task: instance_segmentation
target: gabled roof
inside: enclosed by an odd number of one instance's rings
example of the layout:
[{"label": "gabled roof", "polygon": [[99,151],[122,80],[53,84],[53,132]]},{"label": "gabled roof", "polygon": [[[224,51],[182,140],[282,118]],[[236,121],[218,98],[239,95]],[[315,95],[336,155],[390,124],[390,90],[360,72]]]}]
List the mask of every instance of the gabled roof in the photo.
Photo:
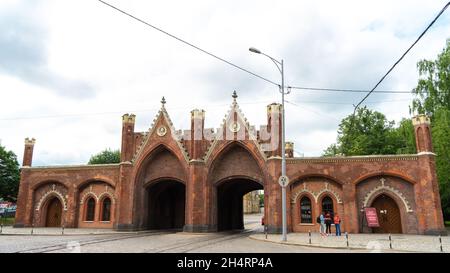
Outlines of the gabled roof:
[{"label": "gabled roof", "polygon": [[152,135],[156,133],[156,127],[159,122],[165,123],[169,128],[171,135],[175,137],[171,138],[176,142],[186,162],[190,161],[189,155],[185,147],[181,141],[180,142],[180,137],[175,129],[168,113],[165,107],[166,99],[163,97],[161,101],[162,105],[156,116],[153,121],[149,129],[145,134],[142,140],[137,149],[132,161],[133,162],[142,154],[148,144],[148,142]]},{"label": "gabled roof", "polygon": [[235,90],[233,93],[233,101],[231,105],[229,110],[225,116],[219,130],[215,135],[214,139],[211,143],[206,152],[203,158],[204,161],[207,161],[217,145],[221,139],[224,130],[230,130],[226,126],[228,122],[234,118],[234,112],[237,116],[236,122],[239,122],[244,125],[244,129],[248,134],[250,140],[257,146],[260,153],[263,159],[267,161],[267,157],[263,151],[258,141],[255,129],[252,127],[250,125],[239,106],[237,102],[237,95]]}]

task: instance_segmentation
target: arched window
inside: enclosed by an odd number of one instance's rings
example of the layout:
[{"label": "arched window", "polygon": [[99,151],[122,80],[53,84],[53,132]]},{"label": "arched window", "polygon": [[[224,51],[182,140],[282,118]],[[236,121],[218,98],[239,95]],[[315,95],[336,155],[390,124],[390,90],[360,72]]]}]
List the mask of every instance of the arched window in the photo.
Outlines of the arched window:
[{"label": "arched window", "polygon": [[86,204],[86,208],[85,221],[94,221],[95,213],[95,201],[93,197],[89,198]]},{"label": "arched window", "polygon": [[307,197],[306,196],[301,199],[300,204],[301,223],[312,223],[312,211],[311,200]]},{"label": "arched window", "polygon": [[102,208],[101,221],[110,221],[111,209],[111,199],[109,198],[105,198],[102,203]]},{"label": "arched window", "polygon": [[333,201],[329,196],[325,196],[322,200],[322,211],[326,213],[334,213]]}]

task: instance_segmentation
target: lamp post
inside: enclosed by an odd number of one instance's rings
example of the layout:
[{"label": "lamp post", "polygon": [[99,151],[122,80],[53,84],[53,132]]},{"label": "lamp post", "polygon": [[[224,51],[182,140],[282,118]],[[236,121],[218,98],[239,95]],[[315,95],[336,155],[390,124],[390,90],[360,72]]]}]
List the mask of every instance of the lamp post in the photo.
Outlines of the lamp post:
[{"label": "lamp post", "polygon": [[289,181],[286,175],[286,165],[285,142],[285,105],[284,96],[290,92],[285,92],[284,83],[284,64],[283,60],[279,61],[272,57],[268,55],[253,47],[250,47],[249,50],[250,51],[257,54],[261,54],[269,58],[274,63],[281,74],[281,85],[279,85],[282,99],[282,125],[281,123],[282,129],[282,145],[281,149],[282,159],[282,164],[281,169],[282,173],[279,182],[282,189],[282,241],[287,241],[287,221],[286,217],[287,212],[286,203],[286,187]]}]

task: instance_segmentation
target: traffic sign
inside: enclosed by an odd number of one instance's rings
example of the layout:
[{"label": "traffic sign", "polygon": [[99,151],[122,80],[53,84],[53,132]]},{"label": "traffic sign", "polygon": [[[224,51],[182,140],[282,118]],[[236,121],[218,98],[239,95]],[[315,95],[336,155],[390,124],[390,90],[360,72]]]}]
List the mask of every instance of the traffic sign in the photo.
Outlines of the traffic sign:
[{"label": "traffic sign", "polygon": [[280,176],[278,180],[278,184],[279,183],[281,187],[286,187],[289,183],[289,178],[286,176]]}]

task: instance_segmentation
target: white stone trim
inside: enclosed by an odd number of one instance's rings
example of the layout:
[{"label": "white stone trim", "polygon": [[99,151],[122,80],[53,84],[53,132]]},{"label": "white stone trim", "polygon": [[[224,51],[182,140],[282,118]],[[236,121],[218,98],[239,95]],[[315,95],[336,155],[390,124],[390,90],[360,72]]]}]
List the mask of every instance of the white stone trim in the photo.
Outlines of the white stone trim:
[{"label": "white stone trim", "polygon": [[52,188],[52,189],[48,191],[42,196],[37,204],[36,209],[36,211],[39,211],[44,202],[44,200],[45,202],[50,195],[55,195],[57,196],[62,200],[63,206],[64,211],[67,211],[67,203],[62,193],[57,190],[56,189],[54,184]]},{"label": "white stone trim", "polygon": [[111,200],[112,204],[115,204],[115,198],[110,192],[106,191],[102,193],[98,196],[98,201],[103,200],[101,199],[105,196],[108,196]]},{"label": "white stone trim", "polygon": [[205,154],[203,158],[203,161],[207,162],[218,143],[219,139],[219,134],[224,132],[220,130],[227,130],[226,123],[230,118],[233,113],[236,112],[238,117],[242,122],[246,131],[248,132],[249,138],[256,146],[262,158],[267,162],[267,155],[263,152],[261,147],[254,132],[250,127],[250,125],[240,108],[237,102],[234,100],[229,110],[225,116],[219,130],[216,134],[213,140],[210,145],[207,149]]},{"label": "white stone trim", "polygon": [[304,183],[304,185],[303,189],[295,191],[292,197],[291,198],[291,203],[296,203],[298,196],[304,193],[308,193],[312,195],[316,204],[318,201],[318,199],[322,194],[327,193],[333,195],[337,201],[338,204],[342,204],[343,203],[341,198],[338,193],[337,193],[334,191],[329,189],[328,186],[317,193],[312,191],[306,187],[306,183]]},{"label": "white stone trim", "polygon": [[176,133],[173,123],[170,118],[164,106],[162,106],[161,111],[160,109],[156,117],[153,121],[148,131],[144,136],[133,157],[132,162],[135,162],[141,155],[144,151],[151,136],[154,132],[156,129],[156,125],[160,119],[164,117],[168,125],[172,135],[172,137],[177,144],[180,149],[183,156],[186,162],[189,163],[190,159],[190,157],[186,149],[186,148],[177,136]]},{"label": "white stone trim", "polygon": [[397,196],[397,197],[401,199],[408,213],[413,212],[413,211],[409,203],[406,199],[401,192],[394,188],[389,186],[386,186],[383,182],[383,180],[379,180],[383,183],[379,186],[374,188],[368,193],[366,195],[364,199],[363,204],[364,207],[368,207],[370,205],[369,202],[375,195],[381,192],[386,191],[390,192]]}]

